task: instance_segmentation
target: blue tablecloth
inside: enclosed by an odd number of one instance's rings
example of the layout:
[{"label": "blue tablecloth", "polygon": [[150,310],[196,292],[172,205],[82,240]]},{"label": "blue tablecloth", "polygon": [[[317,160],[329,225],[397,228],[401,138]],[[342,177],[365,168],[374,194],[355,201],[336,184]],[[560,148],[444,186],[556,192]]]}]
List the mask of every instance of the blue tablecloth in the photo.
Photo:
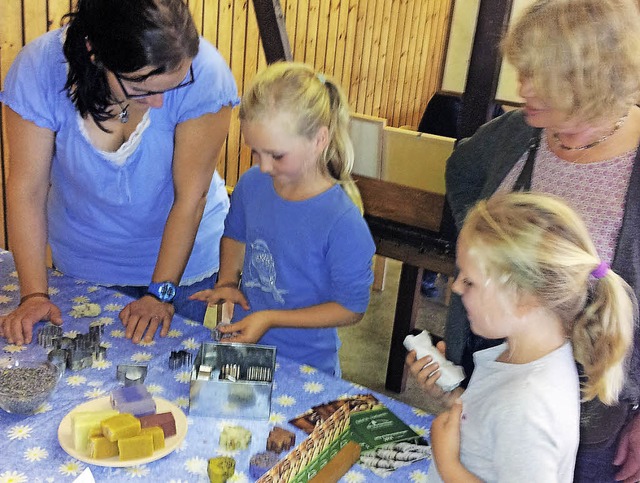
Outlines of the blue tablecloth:
[{"label": "blue tablecloth", "polygon": [[[37,414],[27,416],[10,414],[0,410],[0,482],[72,482],[88,465],[96,481],[208,482],[206,467],[209,458],[222,454],[218,444],[221,427],[228,423],[243,425],[252,431],[253,436],[250,449],[231,454],[236,460],[236,473],[229,482],[252,482],[247,466],[250,456],[265,449],[266,438],[271,427],[277,423],[296,433],[296,443],[301,442],[307,435],[288,423],[290,419],[319,404],[337,399],[342,396],[369,393],[373,394],[419,434],[427,436],[432,419],[431,415],[347,381],[331,377],[314,369],[277,356],[270,420],[224,420],[215,418],[193,417],[188,415],[190,369],[184,368],[173,371],[169,369],[168,358],[171,351],[184,349],[195,355],[202,342],[212,342],[210,331],[198,323],[175,317],[167,338],[156,337],[153,343],[136,345],[126,338],[118,314],[130,299],[107,288],[64,276],[52,270],[49,277],[51,299],[61,308],[65,334],[87,333],[90,323],[98,322],[105,325],[102,341],[108,347],[106,360],[93,363],[93,367],[75,371],[66,371],[50,399]],[[121,385],[116,378],[117,364],[147,364],[148,372],[145,382],[150,392],[179,406],[188,416],[188,432],[184,441],[177,450],[162,459],[145,465],[122,468],[110,468],[86,464],[68,455],[58,443],[57,430],[62,418],[77,405],[93,399],[108,396],[111,390]],[[0,313],[6,313],[16,306],[19,298],[19,287],[11,252],[1,251],[0,256]],[[15,357],[46,358],[46,350],[38,345],[34,338],[34,343],[20,347],[0,341],[0,358]],[[386,480],[419,482],[425,479],[429,461],[423,460],[394,471]],[[341,481],[353,483],[385,480],[360,465],[354,465]],[[78,317],[74,307],[84,303],[94,303],[100,306],[101,314],[93,318]]]}]

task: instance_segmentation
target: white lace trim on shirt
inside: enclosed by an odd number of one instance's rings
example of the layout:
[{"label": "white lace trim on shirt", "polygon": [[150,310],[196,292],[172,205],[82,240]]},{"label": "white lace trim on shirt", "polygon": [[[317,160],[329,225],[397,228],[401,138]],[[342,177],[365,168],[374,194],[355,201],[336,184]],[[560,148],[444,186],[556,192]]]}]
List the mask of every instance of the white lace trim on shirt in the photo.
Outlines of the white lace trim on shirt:
[{"label": "white lace trim on shirt", "polygon": [[[135,151],[140,144],[142,139],[142,135],[149,126],[150,122],[149,109],[144,114],[142,119],[127,141],[121,145],[117,151],[111,152],[100,150],[94,147],[98,153],[111,162],[118,166],[124,165],[127,160]],[[84,138],[93,146],[82,117],[77,113],[77,119],[80,130]]]}]

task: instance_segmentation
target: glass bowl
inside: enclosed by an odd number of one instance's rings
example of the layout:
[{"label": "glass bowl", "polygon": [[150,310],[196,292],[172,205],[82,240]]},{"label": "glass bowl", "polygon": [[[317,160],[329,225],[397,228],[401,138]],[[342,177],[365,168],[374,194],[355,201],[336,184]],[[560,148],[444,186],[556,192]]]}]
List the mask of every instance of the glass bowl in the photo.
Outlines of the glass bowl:
[{"label": "glass bowl", "polygon": [[47,361],[40,362],[30,361],[12,361],[11,363],[0,368],[0,408],[9,413],[22,414],[32,414],[46,401],[55,388],[61,376],[61,371],[57,366]]}]

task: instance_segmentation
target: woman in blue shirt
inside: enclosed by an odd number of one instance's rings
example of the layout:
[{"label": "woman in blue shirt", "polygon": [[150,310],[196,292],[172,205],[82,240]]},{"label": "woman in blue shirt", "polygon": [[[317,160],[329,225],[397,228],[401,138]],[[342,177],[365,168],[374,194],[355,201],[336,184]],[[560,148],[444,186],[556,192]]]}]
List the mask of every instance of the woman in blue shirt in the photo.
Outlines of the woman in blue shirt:
[{"label": "woman in blue shirt", "polygon": [[62,324],[60,310],[48,297],[45,246],[49,242],[55,267],[68,275],[120,289],[137,298],[123,309],[119,316],[126,327],[126,336],[135,342],[151,340],[159,326],[162,337],[167,334],[174,311],[189,318],[202,320],[204,310],[188,300],[188,295],[211,284],[218,267],[218,246],[229,203],[224,184],[215,170],[219,152],[227,134],[232,107],[239,103],[235,81],[223,58],[209,42],[199,38],[189,11],[181,0],[81,0],[64,28],[46,33],[24,47],[8,73],[0,100],[8,107],[6,119],[11,165],[7,191],[9,235],[20,281],[21,305],[0,322],[0,334],[16,345],[31,342],[33,325],[41,319]]}]

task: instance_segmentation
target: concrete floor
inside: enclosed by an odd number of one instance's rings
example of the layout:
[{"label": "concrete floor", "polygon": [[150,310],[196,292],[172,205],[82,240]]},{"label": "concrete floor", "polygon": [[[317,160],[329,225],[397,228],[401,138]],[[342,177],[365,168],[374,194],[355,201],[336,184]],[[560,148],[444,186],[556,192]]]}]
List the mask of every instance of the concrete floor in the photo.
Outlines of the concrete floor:
[{"label": "concrete floor", "polygon": [[[425,401],[424,394],[409,375],[405,391],[399,394],[385,390],[384,386],[398,286],[401,265],[398,261],[387,259],[387,272],[384,290],[372,292],[369,308],[362,321],[354,326],[339,329],[339,335],[342,341],[340,356],[343,378],[367,387],[375,391],[402,401],[408,404],[431,412]],[[421,295],[417,317],[417,327],[442,336],[447,308],[441,299],[430,299]]]}]

